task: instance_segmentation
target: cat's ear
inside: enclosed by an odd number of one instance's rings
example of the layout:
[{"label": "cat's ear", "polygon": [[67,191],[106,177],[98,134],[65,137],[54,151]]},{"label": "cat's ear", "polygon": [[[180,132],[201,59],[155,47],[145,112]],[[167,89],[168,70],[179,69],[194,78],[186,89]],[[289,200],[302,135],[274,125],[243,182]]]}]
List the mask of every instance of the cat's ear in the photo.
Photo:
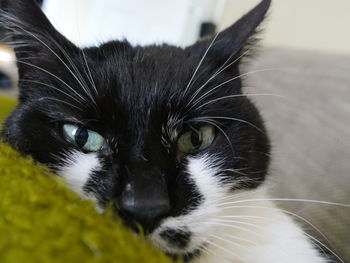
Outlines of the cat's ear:
[{"label": "cat's ear", "polygon": [[212,61],[220,65],[222,65],[231,58],[238,58],[247,47],[256,32],[258,27],[264,19],[272,1],[270,0],[262,0],[261,2],[241,18],[237,22],[218,34],[209,38],[200,40],[192,46],[188,48],[195,52],[201,56],[206,56]]},{"label": "cat's ear", "polygon": [[66,48],[74,48],[75,46],[63,36],[54,28],[37,3],[37,1],[31,0],[0,0],[0,26],[6,30],[6,35],[2,42],[7,43],[15,49],[20,77],[27,72],[36,69],[31,65],[37,65],[43,61],[40,60],[48,60],[51,58],[57,59],[59,55],[62,51],[62,47]]}]

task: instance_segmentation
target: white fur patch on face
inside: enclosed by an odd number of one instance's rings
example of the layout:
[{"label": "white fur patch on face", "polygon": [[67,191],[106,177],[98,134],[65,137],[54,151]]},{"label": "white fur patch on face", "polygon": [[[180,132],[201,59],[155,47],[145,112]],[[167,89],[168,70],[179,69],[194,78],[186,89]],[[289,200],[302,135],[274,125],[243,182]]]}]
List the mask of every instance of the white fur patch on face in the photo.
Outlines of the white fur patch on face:
[{"label": "white fur patch on face", "polygon": [[94,171],[97,171],[101,169],[101,164],[96,153],[83,153],[79,151],[71,151],[65,154],[65,158],[60,166],[56,167],[58,169],[57,174],[65,179],[67,183],[68,187],[77,193],[82,197],[91,199],[92,198],[87,196],[83,189],[85,184],[92,175]]},{"label": "white fur patch on face", "polygon": [[[212,226],[206,223],[219,212],[215,204],[215,200],[219,200],[225,197],[228,192],[229,186],[225,187],[221,185],[218,175],[220,174],[220,161],[215,157],[211,157],[204,155],[198,158],[188,158],[188,164],[187,168],[189,177],[188,179],[189,183],[194,184],[204,199],[200,205],[194,209],[188,214],[176,217],[171,217],[164,220],[160,226],[151,234],[150,239],[161,249],[169,253],[182,254],[193,252],[201,247],[205,243],[208,238],[208,231]],[[160,234],[168,229],[177,230],[189,230],[191,233],[190,241],[188,245],[185,249],[173,247],[161,238]]]},{"label": "white fur patch on face", "polygon": [[[192,209],[188,214],[164,219],[161,224],[149,237],[154,244],[167,253],[182,255],[193,252],[204,247],[200,256],[192,261],[198,263],[258,263],[285,262],[316,263],[325,263],[326,261],[321,257],[298,225],[294,222],[270,201],[266,192],[265,185],[255,190],[242,190],[234,192],[230,191],[232,184],[223,185],[220,181],[221,165],[220,158],[204,155],[197,158],[189,158],[187,169],[190,183],[194,184],[204,199],[199,206]],[[161,233],[168,230],[190,232],[190,239],[186,247],[180,248],[162,238]]]}]

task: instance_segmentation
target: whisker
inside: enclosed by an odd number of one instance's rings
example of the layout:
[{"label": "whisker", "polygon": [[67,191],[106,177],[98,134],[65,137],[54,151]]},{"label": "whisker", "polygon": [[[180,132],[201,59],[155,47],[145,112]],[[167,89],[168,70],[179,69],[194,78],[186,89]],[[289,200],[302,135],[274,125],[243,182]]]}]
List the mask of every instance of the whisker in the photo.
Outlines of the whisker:
[{"label": "whisker", "polygon": [[[81,86],[88,96],[89,96],[89,93],[86,89],[82,83],[78,78],[63,60],[51,47],[38,37],[34,34],[22,27],[17,23],[12,20],[10,20],[11,23],[16,27],[17,27],[26,33],[34,38],[47,48],[66,68]],[[64,53],[65,57],[71,61],[67,55],[67,54],[54,39],[50,38],[50,40],[54,42],[57,47]],[[73,66],[71,62],[69,63]]]},{"label": "whisker", "polygon": [[87,62],[86,56],[83,48],[82,50],[81,48],[83,56],[86,67],[88,71],[89,79],[91,84],[94,89],[94,91],[96,92],[96,96],[98,93],[97,88],[94,81],[91,73],[90,68]]},{"label": "whisker", "polygon": [[68,105],[77,109],[81,111],[82,110],[78,107],[65,101],[60,100],[55,98],[49,97],[40,97],[37,101],[47,100],[51,100],[55,101]]},{"label": "whisker", "polygon": [[216,247],[224,251],[233,256],[239,260],[240,260],[244,262],[244,260],[236,254],[226,248],[223,247],[218,245],[211,241],[207,240],[206,242],[211,245]]},{"label": "whisker", "polygon": [[204,222],[204,224],[218,226],[222,226],[231,228],[243,231],[249,233],[258,237],[261,238],[261,235],[259,234],[255,231],[242,227],[234,225],[221,223],[219,222]]},{"label": "whisker", "polygon": [[231,263],[227,261],[227,259],[222,256],[223,255],[218,253],[211,247],[206,247],[208,246],[202,248],[202,250],[203,252],[208,254],[209,255],[213,254],[213,256],[214,254],[216,259],[220,259],[220,262],[223,263]]},{"label": "whisker", "polygon": [[301,216],[290,211],[275,207],[263,206],[231,206],[229,207],[223,207],[223,209],[243,208],[265,209],[268,209],[277,211],[281,211],[286,214],[290,215],[297,218],[302,221],[309,225],[318,233],[330,244],[332,244],[325,234],[317,227],[308,220]]},{"label": "whisker", "polygon": [[81,87],[84,91],[87,96],[91,99],[92,103],[96,105],[95,101],[88,87],[88,86],[83,77],[74,63],[62,46],[53,39],[50,36],[50,39],[57,47],[61,51],[72,67],[75,72],[78,76],[75,76],[74,73],[71,73],[75,78],[77,80]]},{"label": "whisker", "polygon": [[[282,96],[277,94],[267,93],[255,93],[249,94],[250,93],[246,94],[238,94],[225,96],[214,99],[207,102],[203,104],[202,104],[195,109],[198,110],[210,104],[214,103],[218,101],[227,99],[232,98],[246,97],[261,96],[268,96],[282,98],[284,99],[285,97]],[[192,107],[189,109],[191,110],[194,108]]]},{"label": "whisker", "polygon": [[59,92],[60,92],[68,97],[69,97],[75,101],[80,104],[83,103],[77,98],[76,98],[60,89],[52,85],[47,84],[39,81],[37,81],[26,79],[20,79],[17,81],[21,82],[25,82],[37,84],[45,86],[53,89]]},{"label": "whisker", "polygon": [[260,133],[265,134],[265,132],[261,129],[255,125],[250,122],[249,122],[241,119],[229,117],[212,116],[201,116],[203,117],[199,117],[195,119],[217,119],[230,120],[240,122],[248,125],[258,130]]},{"label": "whisker", "polygon": [[219,218],[236,218],[241,219],[239,218],[246,219],[261,219],[268,220],[274,222],[272,221],[276,221],[275,219],[267,217],[257,216],[244,215],[241,215],[237,216],[219,216]]},{"label": "whisker", "polygon": [[333,255],[339,260],[343,263],[346,263],[342,260],[343,259],[336,254],[336,253],[323,243],[316,238],[306,233],[303,233],[312,240],[316,242],[326,249],[327,250],[333,254],[331,255]]},{"label": "whisker", "polygon": [[218,125],[213,121],[205,120],[199,120],[202,122],[208,123],[214,126],[223,134],[230,145],[232,152],[234,152],[232,143],[229,138],[225,131]]},{"label": "whisker", "polygon": [[258,245],[257,243],[250,240],[239,237],[238,237],[235,235],[231,235],[224,233],[223,235],[229,238],[231,238],[241,241],[248,243],[251,245],[257,246]]},{"label": "whisker", "polygon": [[207,54],[217,38],[219,34],[218,32],[213,39],[199,62],[199,63],[194,72],[183,93],[184,96],[187,92],[190,86],[191,85],[194,78],[203,62]]},{"label": "whisker", "polygon": [[64,81],[56,75],[46,70],[41,67],[35,65],[21,60],[17,60],[17,62],[28,66],[31,66],[44,72],[55,78],[61,82],[66,86],[81,99],[86,102],[85,98],[83,97],[77,92],[69,85]]},{"label": "whisker", "polygon": [[262,227],[252,223],[243,222],[236,219],[237,220],[232,220],[218,219],[214,219],[216,220],[212,220],[211,222],[226,223],[232,223],[244,225],[260,229],[264,229]]},{"label": "whisker", "polygon": [[320,200],[304,199],[284,198],[259,198],[257,199],[253,199],[241,200],[230,202],[220,204],[220,205],[235,204],[248,202],[267,201],[279,201],[296,202],[315,203],[315,204],[330,205],[339,206],[341,207],[350,208],[350,204],[339,203],[327,201]]},{"label": "whisker", "polygon": [[249,249],[245,246],[231,240],[220,237],[216,235],[211,234],[211,235],[208,236],[214,238],[215,238],[220,240],[231,244],[240,248],[242,248],[247,250]]},{"label": "whisker", "polygon": [[228,196],[227,196],[220,198],[214,199],[213,202],[224,201],[222,200],[232,199],[236,199],[241,197],[244,196],[256,194],[257,192],[261,192],[264,190],[258,189],[256,190],[254,190],[254,192],[247,191],[240,193],[234,193]]},{"label": "whisker", "polygon": [[279,70],[276,68],[267,68],[269,69],[264,69],[256,70],[241,74],[230,79],[214,87],[202,95],[202,96],[195,100],[194,104],[190,107],[190,109],[197,105],[197,104],[211,93],[222,86],[235,80],[245,76],[262,72],[273,71]]},{"label": "whisker", "polygon": [[234,53],[230,55],[230,56],[216,72],[201,86],[197,89],[197,90],[192,96],[192,97],[185,107],[187,108],[197,96],[206,86],[210,81],[216,77],[225,70],[229,67],[235,63],[241,58],[249,52],[249,50],[247,50],[236,59],[225,67],[224,67],[227,62],[236,54]]}]

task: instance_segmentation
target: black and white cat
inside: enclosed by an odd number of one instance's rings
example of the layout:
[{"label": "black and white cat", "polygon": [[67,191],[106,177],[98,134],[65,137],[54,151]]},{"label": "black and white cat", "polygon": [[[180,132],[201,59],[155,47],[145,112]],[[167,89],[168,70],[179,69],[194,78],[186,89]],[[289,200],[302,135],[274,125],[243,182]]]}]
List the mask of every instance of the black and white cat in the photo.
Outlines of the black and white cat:
[{"label": "black and white cat", "polygon": [[269,161],[269,142],[259,112],[243,93],[239,65],[258,26],[263,19],[270,5],[270,0],[264,0],[232,26],[214,37],[200,40],[192,46],[181,48],[167,45],[155,46],[132,46],[126,41],[112,41],[97,47],[80,49],[56,31],[33,0],[2,0],[1,24],[7,28],[16,53],[19,72],[20,104],[6,122],[3,134],[6,140],[20,151],[47,165],[60,176],[65,178],[70,188],[85,198],[94,200],[101,211],[108,204],[112,204],[117,214],[136,232],[140,224],[150,240],[168,255],[199,263],[270,263],[279,262],[318,263],[325,262],[303,231],[270,201],[264,201],[268,196],[264,183]]}]

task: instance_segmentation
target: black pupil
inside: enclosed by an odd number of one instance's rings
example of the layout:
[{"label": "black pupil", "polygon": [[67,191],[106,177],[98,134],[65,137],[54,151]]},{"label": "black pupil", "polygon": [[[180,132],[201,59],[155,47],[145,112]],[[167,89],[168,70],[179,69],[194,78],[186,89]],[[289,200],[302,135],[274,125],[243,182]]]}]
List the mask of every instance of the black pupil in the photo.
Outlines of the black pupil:
[{"label": "black pupil", "polygon": [[202,137],[201,133],[195,130],[193,132],[192,130],[191,137],[191,143],[194,149],[199,149],[202,144]]},{"label": "black pupil", "polygon": [[79,129],[78,130],[75,135],[75,141],[77,145],[79,148],[83,148],[85,145],[88,139],[88,133],[87,129],[81,128]]}]

